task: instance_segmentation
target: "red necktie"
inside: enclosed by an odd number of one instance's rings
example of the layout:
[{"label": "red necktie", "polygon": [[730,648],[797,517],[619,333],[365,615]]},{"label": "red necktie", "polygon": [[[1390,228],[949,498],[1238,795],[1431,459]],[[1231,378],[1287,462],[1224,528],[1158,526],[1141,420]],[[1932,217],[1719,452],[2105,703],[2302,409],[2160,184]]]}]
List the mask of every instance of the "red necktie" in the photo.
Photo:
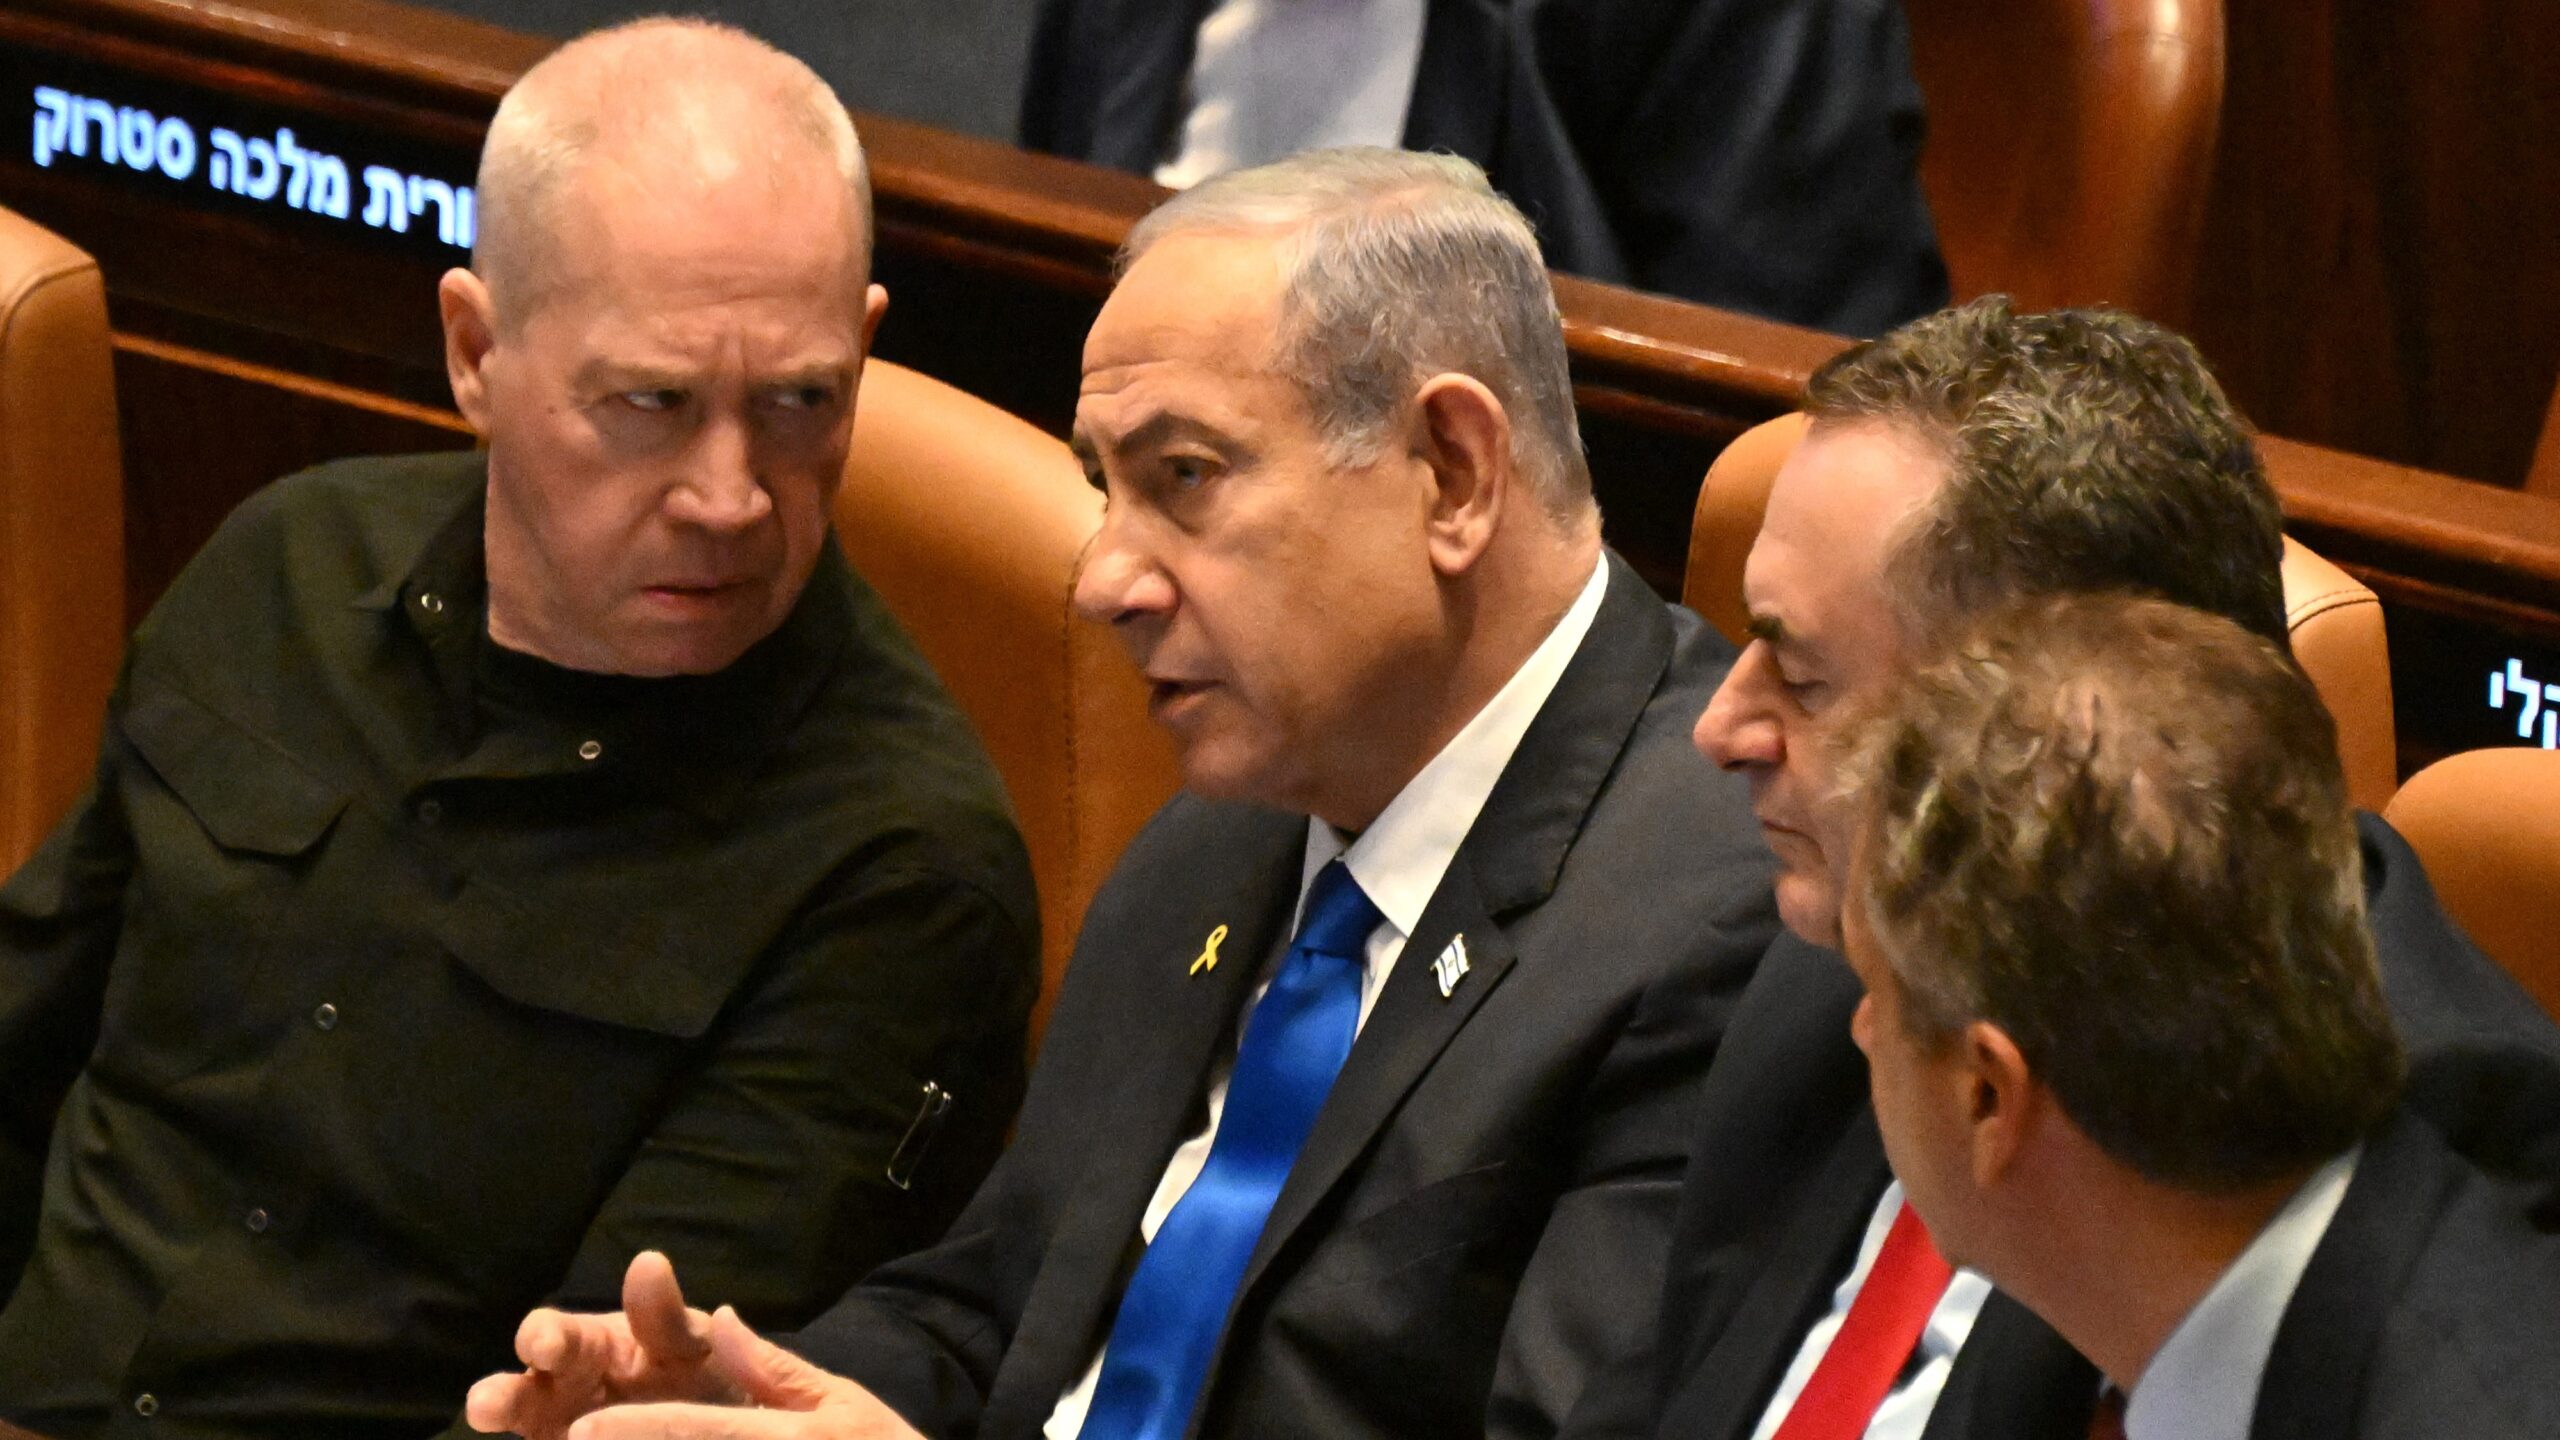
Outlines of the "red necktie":
[{"label": "red necktie", "polygon": [[1905,1367],[1952,1275],[1952,1267],[1937,1253],[1920,1219],[1907,1203],[1898,1211],[1878,1254],[1843,1323],[1773,1440],[1858,1440]]},{"label": "red necktie", "polygon": [[2109,1384],[2103,1387],[2087,1431],[2088,1440],[2126,1440],[2125,1416],[2127,1398],[2124,1392]]}]

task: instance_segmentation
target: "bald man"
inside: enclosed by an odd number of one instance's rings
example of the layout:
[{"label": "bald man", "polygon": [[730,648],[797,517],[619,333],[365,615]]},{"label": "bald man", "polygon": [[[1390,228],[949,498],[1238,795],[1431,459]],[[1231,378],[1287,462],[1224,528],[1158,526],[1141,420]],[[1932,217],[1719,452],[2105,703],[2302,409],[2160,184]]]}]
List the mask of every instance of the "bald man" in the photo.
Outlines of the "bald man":
[{"label": "bald man", "polygon": [[506,1361],[515,1321],[533,1304],[604,1305],[641,1248],[671,1251],[695,1289],[780,1325],[804,1321],[871,1265],[935,1237],[990,1163],[1018,1099],[1036,927],[1025,858],[995,778],[966,725],[828,533],[865,351],[886,299],[870,282],[863,156],[842,105],[807,69],[732,30],[653,21],[578,40],[528,73],[496,115],[483,164],[481,249],[439,289],[454,394],[486,453],[347,462],[286,479],[241,507],[141,627],[113,705],[94,792],[0,895],[0,1415],[49,1434],[418,1436],[451,1425],[468,1382]]}]

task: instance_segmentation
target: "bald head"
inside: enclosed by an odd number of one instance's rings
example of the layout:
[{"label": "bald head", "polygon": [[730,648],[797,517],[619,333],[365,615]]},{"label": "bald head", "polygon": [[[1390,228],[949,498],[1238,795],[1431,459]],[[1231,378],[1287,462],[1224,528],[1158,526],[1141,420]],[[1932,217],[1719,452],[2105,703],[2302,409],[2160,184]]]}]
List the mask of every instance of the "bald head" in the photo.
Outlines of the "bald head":
[{"label": "bald head", "polygon": [[888,297],[869,281],[868,198],[859,146],[843,106],[806,67],[737,31],[699,21],[647,20],[575,40],[532,69],[506,97],[486,141],[475,268],[443,275],[437,293],[456,405],[487,444],[487,633],[497,644],[578,670],[639,675],[710,674],[728,666],[788,616],[824,550],[862,369]]},{"label": "bald head", "polygon": [[562,256],[578,250],[597,213],[635,205],[657,210],[717,209],[729,214],[818,186],[841,186],[846,224],[857,236],[863,278],[869,271],[870,194],[867,167],[852,120],[829,86],[803,63],[734,28],[702,20],[659,18],[632,22],[574,39],[530,69],[506,95],[488,130],[478,181],[480,219],[472,267],[486,285],[500,325],[512,328],[567,279]]}]

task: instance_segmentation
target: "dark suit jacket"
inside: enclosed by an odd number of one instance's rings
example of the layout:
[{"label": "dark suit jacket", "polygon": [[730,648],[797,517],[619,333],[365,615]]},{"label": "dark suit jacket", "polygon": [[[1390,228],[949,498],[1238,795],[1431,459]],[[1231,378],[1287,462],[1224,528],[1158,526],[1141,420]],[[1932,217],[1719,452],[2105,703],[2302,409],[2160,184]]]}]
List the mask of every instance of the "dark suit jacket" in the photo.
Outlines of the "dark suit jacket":
[{"label": "dark suit jacket", "polygon": [[[1823,1314],[1889,1176],[1868,1095],[1866,1065],[1848,1035],[1861,987],[1837,954],[1787,937],[1774,947],[1741,1000],[1705,1093],[1652,1344],[1629,1354],[1572,1418],[1571,1435],[1730,1440],[1747,1438],[1809,1326]],[[2560,1034],[2531,999],[2445,920],[2413,852],[2378,817],[2359,816],[2369,913],[2390,1008],[2411,1056],[2405,1107],[2480,1166],[2560,1195]],[[2096,1389],[2096,1371],[2023,1307],[1996,1291],[1958,1357],[1926,1432],[1927,1440],[1969,1436],[2081,1440]]]},{"label": "dark suit jacket", "polygon": [[[1739,780],[1719,774],[1691,749],[1687,733],[1733,653],[1690,614],[1666,607],[1616,560],[1592,630],[1508,765],[1396,965],[1276,1203],[1234,1309],[1195,1433],[1342,1437],[1521,1436],[1551,1432],[1598,1360],[1632,1342],[1659,1274],[1698,1086],[1740,989],[1775,930],[1768,861]],[[884,1268],[794,1341],[813,1360],[864,1382],[930,1436],[1032,1436],[1096,1352],[1136,1254],[1138,1220],[1172,1152],[1201,1122],[1204,1091],[1256,975],[1290,926],[1304,854],[1304,817],[1178,797],[1135,842],[1090,910],[1010,1149],[941,1246]],[[1431,960],[1462,933],[1474,968],[1444,1000]],[[1230,963],[1189,975],[1208,933],[1224,924]]]},{"label": "dark suit jacket", "polygon": [[[1549,263],[1562,270],[1851,335],[1870,335],[1945,305],[1949,286],[1916,170],[1923,125],[1901,8],[1887,0],[1431,0],[1403,144],[1474,159],[1537,226]],[[1212,0],[1044,0],[1031,50],[1020,134],[1027,147],[1145,174],[1164,159],[1180,125],[1197,29]]]},{"label": "dark suit jacket", "polygon": [[2403,1113],[2368,1143],[2348,1192],[2285,1312],[2261,1385],[2251,1431],[2253,1440],[2425,1440],[2458,1435],[2467,1440],[2546,1440],[2560,1433],[2560,1209],[2547,1186],[2491,1177],[2452,1152],[2434,1128]]}]

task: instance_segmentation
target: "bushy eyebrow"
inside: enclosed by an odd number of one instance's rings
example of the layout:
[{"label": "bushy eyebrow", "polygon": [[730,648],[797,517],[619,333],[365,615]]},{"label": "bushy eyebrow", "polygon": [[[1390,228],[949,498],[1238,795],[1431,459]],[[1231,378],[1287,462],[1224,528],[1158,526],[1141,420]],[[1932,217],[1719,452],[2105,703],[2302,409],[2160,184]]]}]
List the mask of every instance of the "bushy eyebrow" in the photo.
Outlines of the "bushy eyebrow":
[{"label": "bushy eyebrow", "polygon": [[[1109,447],[1114,453],[1125,454],[1158,448],[1171,441],[1188,439],[1224,450],[1229,447],[1226,438],[1209,426],[1188,417],[1165,411],[1157,411],[1118,437]],[[1089,433],[1080,428],[1071,433],[1070,446],[1081,458],[1089,461],[1098,457],[1098,448]]]},{"label": "bushy eyebrow", "polygon": [[841,389],[849,379],[853,367],[845,362],[819,361],[759,379],[755,382],[759,389],[802,388],[814,385],[826,385]]},{"label": "bushy eyebrow", "polygon": [[1746,622],[1746,633],[1752,637],[1774,647],[1791,641],[1794,637],[1782,620],[1775,616],[1754,612]]},{"label": "bushy eyebrow", "polygon": [[576,375],[576,383],[582,388],[620,391],[650,389],[685,389],[692,383],[691,378],[672,368],[643,363],[600,360],[583,365]]},{"label": "bushy eyebrow", "polygon": [[[609,391],[658,390],[691,391],[702,383],[699,375],[683,368],[648,362],[597,360],[580,367],[572,383],[583,389]],[[821,385],[844,391],[853,370],[848,362],[820,360],[749,380],[753,391],[793,390]]]}]

